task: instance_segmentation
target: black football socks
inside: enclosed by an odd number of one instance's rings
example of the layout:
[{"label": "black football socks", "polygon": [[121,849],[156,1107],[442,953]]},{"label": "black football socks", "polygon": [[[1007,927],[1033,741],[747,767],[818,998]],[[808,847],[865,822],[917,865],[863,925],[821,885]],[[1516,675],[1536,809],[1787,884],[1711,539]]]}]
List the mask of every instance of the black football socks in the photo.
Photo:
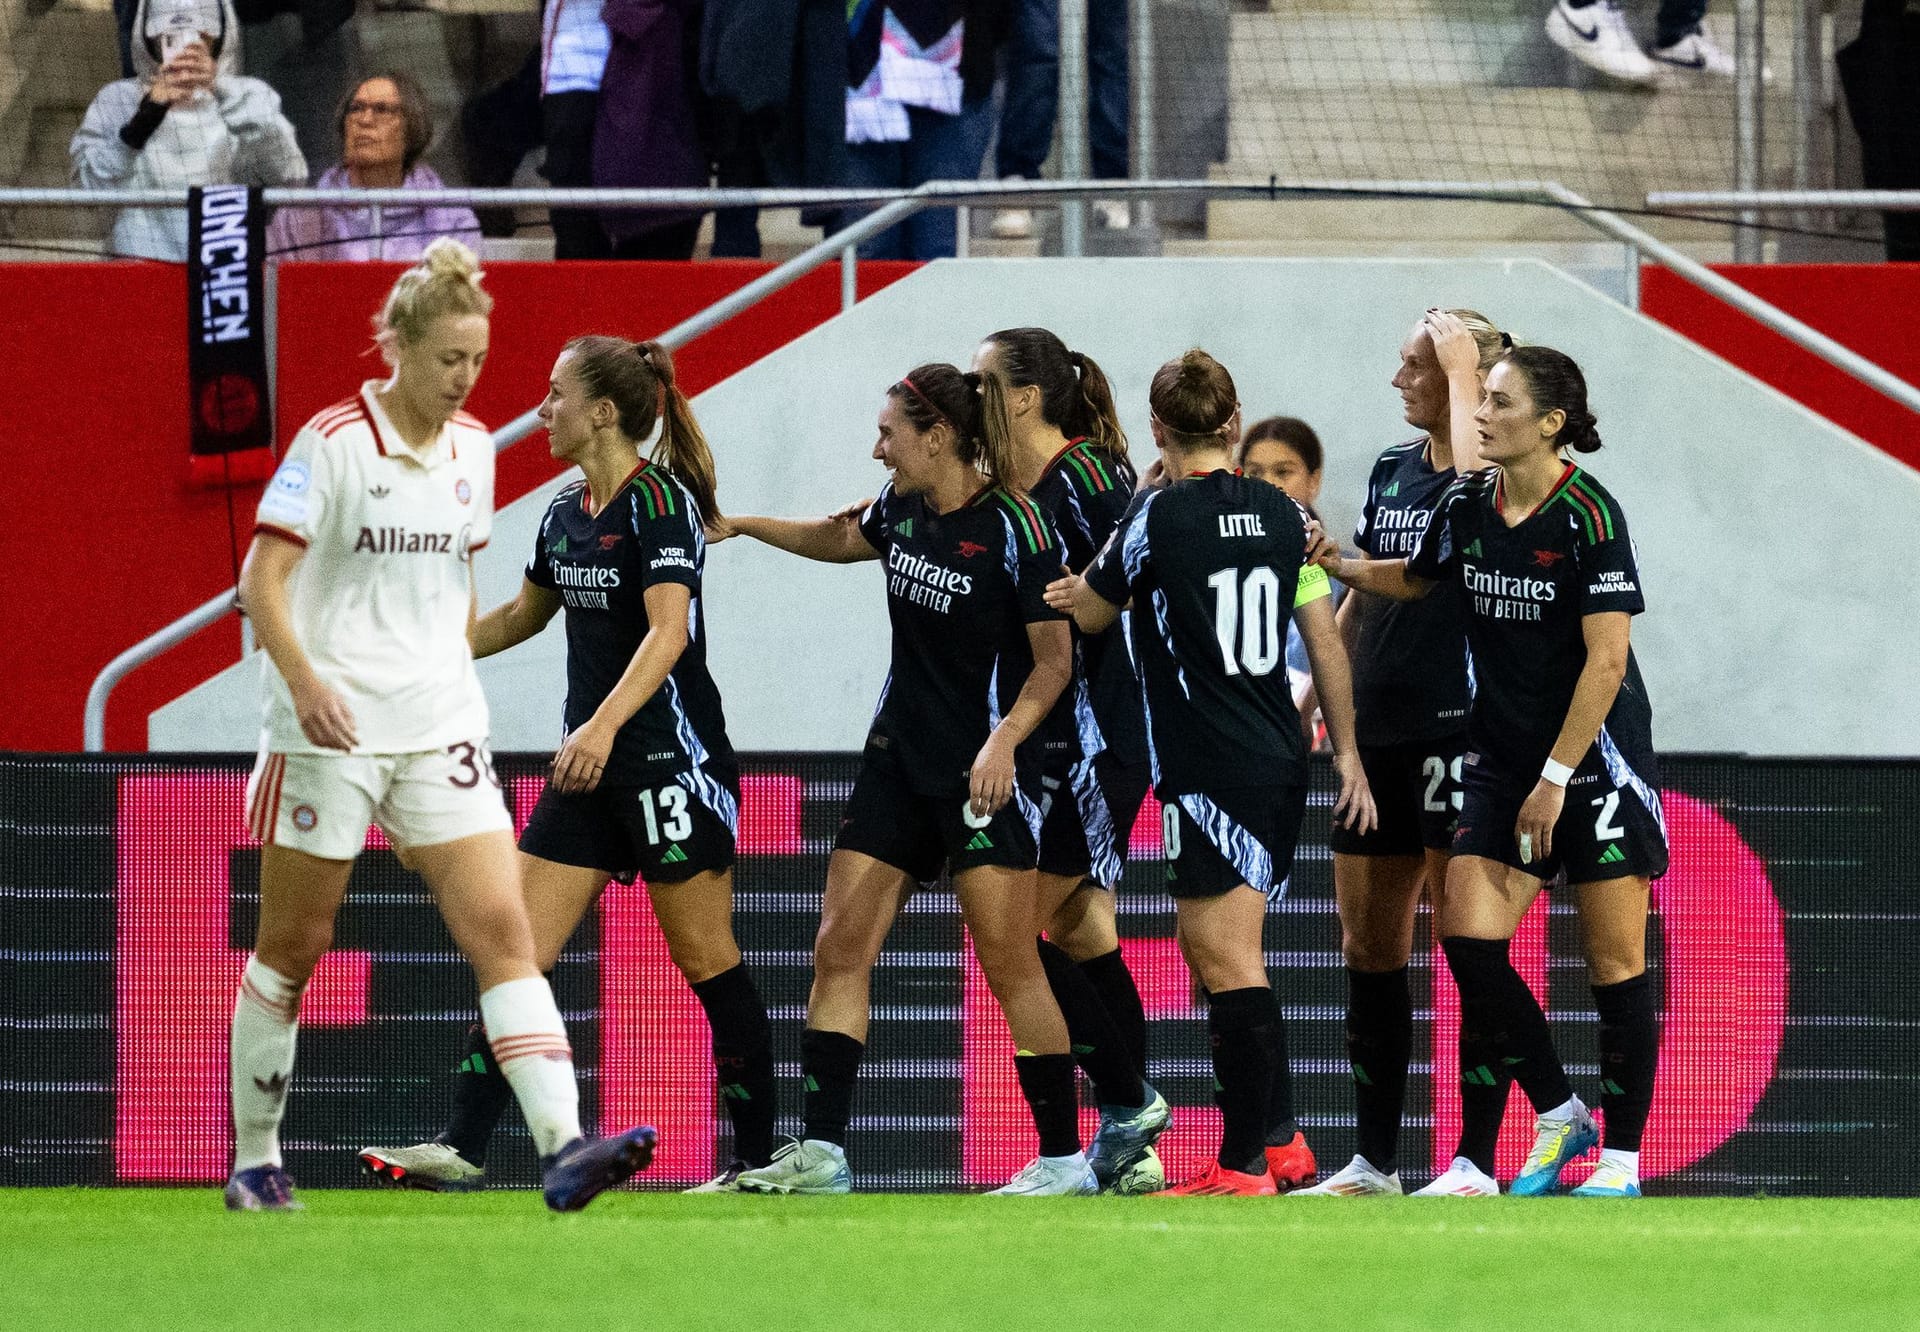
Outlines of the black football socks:
[{"label": "black football socks", "polygon": [[1075,1082],[1075,1057],[1070,1054],[1015,1054],[1015,1067],[1021,1091],[1029,1106],[1039,1136],[1039,1155],[1047,1157],[1071,1156],[1081,1151],[1078,1123],[1078,1104]]},{"label": "black football socks", "polygon": [[771,1028],[763,1001],[744,963],[691,986],[709,1021],[718,1090],[733,1128],[735,1155],[749,1167],[763,1166],[771,1162],[777,1105]]},{"label": "black football socks", "polygon": [[801,1034],[801,1065],[804,1089],[803,1108],[803,1138],[845,1146],[851,1115],[852,1094],[864,1048],[863,1042],[843,1033],[807,1028]]},{"label": "black football socks", "polygon": [[1263,1175],[1275,1063],[1284,1061],[1280,1049],[1282,1017],[1277,999],[1270,985],[1213,993],[1209,996],[1209,1034],[1222,1119],[1222,1139],[1217,1159],[1222,1168]]},{"label": "black football socks", "polygon": [[466,1048],[456,1068],[449,1124],[436,1140],[445,1143],[471,1164],[484,1169],[491,1136],[514,1093],[495,1060],[483,1024],[476,1022],[470,1025]]},{"label": "black football socks", "polygon": [[1137,1074],[1145,1079],[1147,1063],[1147,1027],[1143,1003],[1136,984],[1118,948],[1110,952],[1079,963],[1079,968],[1092,985],[1116,1030]]},{"label": "black football socks", "polygon": [[1482,1038],[1523,1089],[1537,1114],[1560,1106],[1572,1097],[1573,1090],[1552,1044],[1546,1018],[1532,992],[1509,961],[1509,940],[1488,940],[1455,936],[1442,939],[1442,946],[1460,994],[1463,1033],[1469,1031]]},{"label": "black football socks", "polygon": [[1637,1152],[1652,1102],[1658,1051],[1659,1035],[1655,992],[1650,975],[1643,974],[1612,985],[1591,987],[1599,1020],[1599,1051],[1606,1148]]},{"label": "black football socks", "polygon": [[1144,1104],[1148,1095],[1124,1042],[1089,978],[1064,950],[1043,938],[1037,941],[1039,955],[1052,992],[1067,1026],[1072,1055],[1092,1082],[1096,1098],[1101,1105],[1134,1109]]},{"label": "black football socks", "polygon": [[1358,1153],[1381,1174],[1392,1174],[1397,1166],[1397,1149],[1413,1040],[1413,1013],[1406,966],[1391,971],[1369,972],[1348,968],[1349,1000],[1345,1042],[1355,1088]]}]

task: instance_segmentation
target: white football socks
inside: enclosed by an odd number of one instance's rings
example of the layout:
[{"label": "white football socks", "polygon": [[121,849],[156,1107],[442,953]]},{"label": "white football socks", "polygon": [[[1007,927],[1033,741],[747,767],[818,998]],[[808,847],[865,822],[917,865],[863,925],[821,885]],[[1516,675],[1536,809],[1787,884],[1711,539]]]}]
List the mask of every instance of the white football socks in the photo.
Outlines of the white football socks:
[{"label": "white football socks", "polygon": [[539,1155],[546,1158],[582,1135],[579,1121],[578,1093],[570,1047],[562,1019],[547,981],[538,975],[495,985],[480,995],[479,1006],[494,1057],[515,1094]]},{"label": "white football socks", "polygon": [[278,1134],[294,1057],[301,987],[250,955],[243,971],[231,1026],[230,1077],[235,1136],[234,1171],[282,1163]]}]

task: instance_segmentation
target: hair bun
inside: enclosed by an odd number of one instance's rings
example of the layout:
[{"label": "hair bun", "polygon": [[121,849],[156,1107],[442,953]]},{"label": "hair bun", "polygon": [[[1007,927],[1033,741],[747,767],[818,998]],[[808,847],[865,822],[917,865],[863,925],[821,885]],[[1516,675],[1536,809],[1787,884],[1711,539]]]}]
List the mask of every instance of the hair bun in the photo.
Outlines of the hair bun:
[{"label": "hair bun", "polygon": [[482,275],[477,255],[465,244],[451,237],[439,237],[428,244],[418,265],[431,277],[451,279],[476,284]]}]

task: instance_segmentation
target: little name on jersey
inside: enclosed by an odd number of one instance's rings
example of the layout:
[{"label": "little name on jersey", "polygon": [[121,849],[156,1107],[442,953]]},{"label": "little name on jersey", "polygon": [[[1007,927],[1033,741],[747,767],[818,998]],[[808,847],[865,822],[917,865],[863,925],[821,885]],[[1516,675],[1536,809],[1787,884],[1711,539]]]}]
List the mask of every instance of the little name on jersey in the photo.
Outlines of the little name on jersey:
[{"label": "little name on jersey", "polygon": [[1262,524],[1261,515],[1253,513],[1218,514],[1218,535],[1223,538],[1244,537],[1262,537],[1266,536]]},{"label": "little name on jersey", "polygon": [[1482,570],[1471,564],[1462,564],[1463,582],[1473,597],[1475,614],[1489,619],[1537,622],[1542,621],[1544,604],[1555,600],[1558,588],[1552,581],[1515,577],[1502,573]]},{"label": "little name on jersey", "polygon": [[888,551],[889,594],[904,598],[913,604],[926,606],[943,614],[950,612],[952,594],[969,595],[973,587],[971,576],[948,569],[922,557],[910,554],[895,546]]}]

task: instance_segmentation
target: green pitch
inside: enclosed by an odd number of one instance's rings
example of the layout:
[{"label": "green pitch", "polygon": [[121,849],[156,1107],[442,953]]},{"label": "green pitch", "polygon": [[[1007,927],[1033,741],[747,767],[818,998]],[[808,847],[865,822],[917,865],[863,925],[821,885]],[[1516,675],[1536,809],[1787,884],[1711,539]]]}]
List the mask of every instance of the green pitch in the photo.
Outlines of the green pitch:
[{"label": "green pitch", "polygon": [[1080,1328],[1118,1332],[1171,1328],[1233,1332],[1264,1327],[1542,1329],[1913,1327],[1920,1321],[1920,1202],[1853,1200],[1286,1200],[997,1199],[943,1196],[786,1199],[615,1193],[577,1217],[548,1216],[530,1192],[449,1197],[381,1191],[309,1191],[303,1215],[227,1215],[213,1190],[0,1190],[0,1321],[11,1327],[457,1327],[476,1332],[508,1327],[762,1329]]}]

